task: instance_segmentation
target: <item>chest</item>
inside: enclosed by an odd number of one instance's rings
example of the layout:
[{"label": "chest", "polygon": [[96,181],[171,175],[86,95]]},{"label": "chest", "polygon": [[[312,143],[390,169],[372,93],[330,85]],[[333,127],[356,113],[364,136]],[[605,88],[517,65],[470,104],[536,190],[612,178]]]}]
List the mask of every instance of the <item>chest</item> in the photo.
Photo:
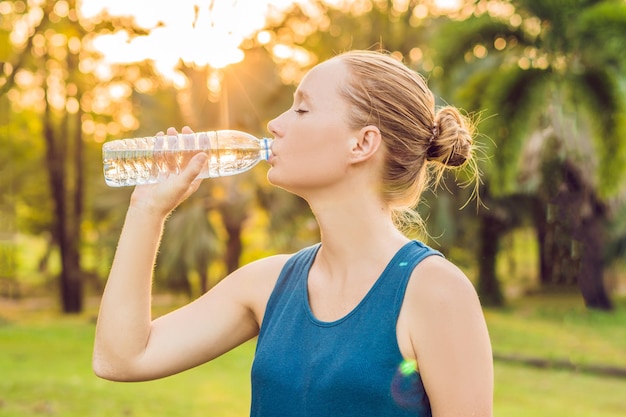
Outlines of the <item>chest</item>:
[{"label": "chest", "polygon": [[376,283],[376,277],[370,276],[364,276],[349,282],[333,282],[312,270],[307,281],[306,294],[306,301],[313,316],[317,319],[323,322],[334,322],[339,320],[347,315],[363,302]]},{"label": "chest", "polygon": [[354,291],[315,292],[321,288],[308,287],[307,282],[315,250],[304,251],[285,266],[269,300],[260,330],[251,374],[252,386],[251,417],[295,416],[304,417],[332,416],[353,417],[423,417],[431,415],[428,399],[419,372],[403,373],[403,354],[398,343],[397,328],[407,283],[413,268],[429,252],[423,248],[415,248],[412,244],[400,251],[378,279]]},{"label": "chest", "polygon": [[[400,372],[403,357],[397,345],[394,314],[368,308],[368,303],[362,303],[335,322],[322,322],[313,316],[305,301],[305,293],[288,295],[265,323],[257,343],[257,349],[252,369],[253,415],[263,416],[278,415],[319,416],[340,415],[344,417],[359,416],[403,416],[428,415],[427,398],[422,384],[417,374],[407,376]],[[415,410],[423,410],[423,414],[416,414]],[[390,305],[385,310],[393,311]]]}]

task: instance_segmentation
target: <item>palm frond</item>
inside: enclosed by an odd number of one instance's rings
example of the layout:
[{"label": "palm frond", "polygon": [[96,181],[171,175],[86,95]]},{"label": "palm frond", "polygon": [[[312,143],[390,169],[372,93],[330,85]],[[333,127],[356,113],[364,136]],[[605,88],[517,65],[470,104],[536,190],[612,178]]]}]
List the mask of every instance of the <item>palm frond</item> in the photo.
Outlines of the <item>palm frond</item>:
[{"label": "palm frond", "polygon": [[611,66],[623,70],[626,66],[626,55],[624,51],[626,47],[626,2],[620,1],[604,1],[582,11],[577,19],[578,33],[582,53],[585,64],[593,66]]},{"label": "palm frond", "polygon": [[626,103],[619,89],[618,81],[604,69],[596,68],[574,76],[571,83],[575,100],[583,105],[585,113],[589,115],[590,123],[592,127],[592,134],[598,157],[598,186],[602,195],[610,195],[617,191],[622,180],[626,174],[626,143],[624,139],[626,135]]},{"label": "palm frond", "polygon": [[510,43],[514,40],[514,44],[521,46],[527,46],[533,44],[533,39],[520,29],[513,27],[506,22],[495,19],[485,14],[477,17],[472,17],[463,21],[450,21],[442,26],[433,42],[433,48],[437,56],[437,62],[444,70],[443,77],[448,81],[454,69],[466,67],[465,57],[467,53],[471,53],[476,45],[480,44],[491,51],[495,50],[494,41],[498,38],[504,38]]},{"label": "palm frond", "polygon": [[518,67],[513,67],[507,70],[492,75],[491,81],[484,92],[484,98],[482,106],[487,115],[482,131],[492,139],[494,146],[492,163],[484,168],[485,173],[489,171],[494,195],[501,193],[511,192],[515,189],[522,146],[529,133],[541,126],[543,111],[547,106],[546,92],[552,79],[552,75],[550,71],[538,69],[524,70]]}]

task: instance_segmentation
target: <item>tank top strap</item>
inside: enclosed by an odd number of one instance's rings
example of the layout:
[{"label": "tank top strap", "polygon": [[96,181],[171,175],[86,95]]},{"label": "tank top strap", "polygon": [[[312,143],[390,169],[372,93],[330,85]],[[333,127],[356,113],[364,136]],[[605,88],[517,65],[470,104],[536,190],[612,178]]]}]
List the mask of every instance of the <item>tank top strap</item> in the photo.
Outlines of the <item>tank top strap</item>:
[{"label": "tank top strap", "polygon": [[443,256],[442,253],[428,246],[422,242],[417,240],[412,240],[397,253],[392,262],[396,264],[396,270],[403,270],[403,273],[398,274],[395,283],[397,285],[396,294],[394,302],[394,314],[396,319],[400,311],[404,298],[407,286],[414,269],[421,261],[430,256]]},{"label": "tank top strap", "polygon": [[276,311],[280,306],[278,300],[293,297],[297,297],[301,294],[306,291],[308,273],[315,257],[322,243],[318,243],[299,250],[288,259],[283,267],[268,301],[265,314],[261,325],[259,337],[263,337],[266,330],[266,324],[271,322]]}]

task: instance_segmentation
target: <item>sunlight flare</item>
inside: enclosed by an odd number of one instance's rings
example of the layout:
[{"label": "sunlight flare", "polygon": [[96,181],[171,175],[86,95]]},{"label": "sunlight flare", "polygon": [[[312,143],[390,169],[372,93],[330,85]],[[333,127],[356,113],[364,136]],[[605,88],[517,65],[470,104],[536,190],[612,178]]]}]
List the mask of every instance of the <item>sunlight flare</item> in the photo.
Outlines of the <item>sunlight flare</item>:
[{"label": "sunlight flare", "polygon": [[187,66],[209,66],[215,69],[220,69],[243,60],[244,54],[241,48],[242,43],[264,27],[268,14],[273,10],[281,10],[295,2],[286,0],[233,0],[229,1],[201,0],[180,0],[175,3],[144,0],[129,1],[123,0],[83,0],[80,10],[83,18],[94,19],[102,13],[117,17],[130,17],[137,28],[145,30],[145,34],[132,35],[122,28],[112,33],[99,36],[93,40],[93,46],[110,64],[124,64],[149,60],[162,75],[172,80],[176,78],[176,68],[181,61]]}]

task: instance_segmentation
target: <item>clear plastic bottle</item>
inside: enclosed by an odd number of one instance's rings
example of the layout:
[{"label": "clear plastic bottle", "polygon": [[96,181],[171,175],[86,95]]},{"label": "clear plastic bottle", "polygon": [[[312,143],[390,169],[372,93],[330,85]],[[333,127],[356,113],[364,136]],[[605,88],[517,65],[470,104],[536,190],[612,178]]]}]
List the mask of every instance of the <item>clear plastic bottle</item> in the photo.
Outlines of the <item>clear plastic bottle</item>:
[{"label": "clear plastic bottle", "polygon": [[187,134],[169,135],[115,140],[103,144],[103,156],[104,176],[106,184],[112,187],[117,187],[156,183],[164,179],[171,173],[179,173],[194,155],[200,152],[206,152],[209,157],[208,162],[197,178],[208,178],[235,175],[249,170],[262,160],[268,160],[271,154],[272,139],[266,138],[259,139],[248,133],[232,130],[217,130],[219,131],[201,132]]}]

